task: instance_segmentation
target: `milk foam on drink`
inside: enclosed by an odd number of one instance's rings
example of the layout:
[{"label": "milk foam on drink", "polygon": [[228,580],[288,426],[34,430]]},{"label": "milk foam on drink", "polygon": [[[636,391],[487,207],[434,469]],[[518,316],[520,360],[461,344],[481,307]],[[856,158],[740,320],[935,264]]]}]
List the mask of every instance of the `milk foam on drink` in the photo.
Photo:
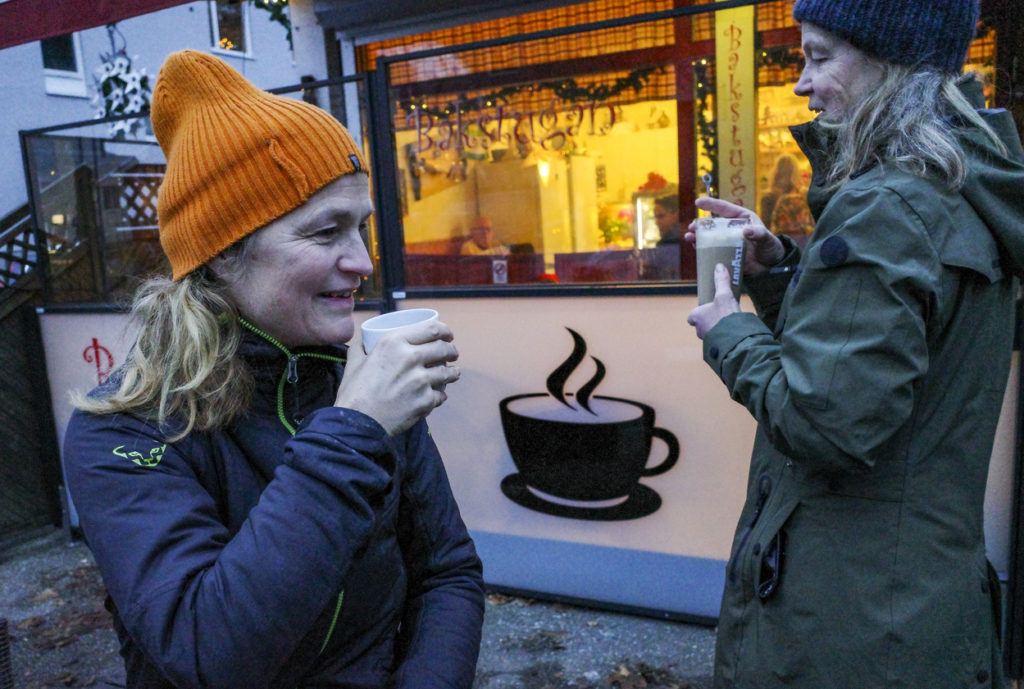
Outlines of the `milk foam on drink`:
[{"label": "milk foam on drink", "polygon": [[697,220],[696,235],[696,256],[698,280],[698,304],[704,304],[713,301],[715,294],[714,271],[716,265],[722,263],[729,272],[734,297],[738,300],[740,296],[744,243],[743,230],[749,226],[749,220],[745,218],[704,217]]}]

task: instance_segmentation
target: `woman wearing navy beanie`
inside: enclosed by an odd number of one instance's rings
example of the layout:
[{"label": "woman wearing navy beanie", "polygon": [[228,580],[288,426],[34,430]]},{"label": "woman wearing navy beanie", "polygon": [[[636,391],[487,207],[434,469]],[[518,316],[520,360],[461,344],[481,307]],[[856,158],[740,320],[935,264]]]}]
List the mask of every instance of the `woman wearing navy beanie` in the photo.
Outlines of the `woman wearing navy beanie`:
[{"label": "woman wearing navy beanie", "polygon": [[808,201],[817,225],[803,253],[787,238],[772,235],[752,211],[717,199],[700,198],[698,207],[725,217],[750,217],[744,282],[758,313],[741,313],[721,268],[714,302],[693,309],[688,319],[704,341],[704,359],[758,423],[746,497],[727,567],[715,662],[715,687],[830,689],[957,689],[1002,687],[999,580],[985,556],[983,508],[988,467],[1011,362],[1018,278],[1024,273],[1024,157],[1010,113],[985,109],[979,80],[959,75],[980,14],[977,0],[796,0],[793,12],[801,27],[805,67],[795,88],[817,117],[792,131],[814,169]]}]

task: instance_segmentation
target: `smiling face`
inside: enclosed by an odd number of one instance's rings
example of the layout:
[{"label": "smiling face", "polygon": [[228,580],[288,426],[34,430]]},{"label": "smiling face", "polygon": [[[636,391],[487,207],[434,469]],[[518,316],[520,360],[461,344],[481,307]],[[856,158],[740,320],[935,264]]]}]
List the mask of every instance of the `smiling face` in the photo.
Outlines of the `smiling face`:
[{"label": "smiling face", "polygon": [[806,65],[793,91],[799,96],[809,97],[808,108],[833,120],[838,120],[851,111],[862,98],[882,80],[882,68],[880,64],[843,39],[813,24],[805,22],[801,26],[803,51]]},{"label": "smiling face", "polygon": [[[238,274],[222,273],[230,296],[244,318],[288,347],[344,343],[352,337],[354,330],[352,316],[354,305],[353,292],[360,286],[363,276],[372,273],[372,265],[361,234],[373,210],[366,174],[347,174],[324,186],[300,206],[264,226],[254,234],[248,247],[243,270]],[[212,263],[215,273],[218,266],[216,258]]]}]

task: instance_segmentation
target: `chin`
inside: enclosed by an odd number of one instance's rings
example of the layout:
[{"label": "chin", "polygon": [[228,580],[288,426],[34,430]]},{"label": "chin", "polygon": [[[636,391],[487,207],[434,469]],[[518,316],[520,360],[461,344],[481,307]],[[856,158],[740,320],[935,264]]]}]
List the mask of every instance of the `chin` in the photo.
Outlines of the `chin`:
[{"label": "chin", "polygon": [[353,338],[355,329],[350,320],[347,325],[342,327],[332,324],[335,327],[326,327],[308,330],[307,344],[311,346],[321,346],[338,345],[346,343]]},{"label": "chin", "polygon": [[349,330],[347,331],[338,333],[334,335],[326,335],[319,344],[324,345],[339,345],[344,344],[350,341],[354,335],[353,331]]}]

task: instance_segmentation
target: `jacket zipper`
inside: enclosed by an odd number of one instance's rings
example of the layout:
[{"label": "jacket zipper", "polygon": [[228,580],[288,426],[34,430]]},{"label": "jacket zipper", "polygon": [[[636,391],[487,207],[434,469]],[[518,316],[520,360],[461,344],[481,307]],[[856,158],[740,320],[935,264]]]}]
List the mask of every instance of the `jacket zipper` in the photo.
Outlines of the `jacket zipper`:
[{"label": "jacket zipper", "polygon": [[[267,341],[282,351],[288,359],[288,363],[281,377],[278,385],[276,402],[278,418],[291,435],[295,434],[296,430],[294,426],[288,422],[284,410],[284,387],[287,382],[293,386],[293,398],[295,409],[294,419],[298,414],[298,361],[300,357],[304,357],[329,361],[342,364],[346,363],[346,358],[317,353],[293,353],[279,341],[239,316],[239,323],[244,327]],[[318,652],[318,656],[323,653],[333,635],[342,607],[344,596],[344,589],[338,595],[333,616],[326,635]]]},{"label": "jacket zipper", "polygon": [[729,579],[734,585],[737,581],[737,567],[745,548],[747,542],[754,528],[757,523],[769,496],[771,491],[772,483],[771,479],[767,474],[762,474],[758,480],[758,496],[753,515],[741,539],[730,569]]},{"label": "jacket zipper", "polygon": [[[289,360],[279,382],[277,392],[277,407],[278,417],[282,424],[293,436],[297,429],[288,421],[284,409],[284,391],[286,383],[291,384],[297,394],[298,374],[298,361],[300,357],[330,361],[336,363],[346,363],[346,358],[317,353],[308,352],[293,353],[285,346],[276,339],[239,316],[239,323],[252,332],[261,337],[282,351]],[[298,415],[298,397],[295,393],[293,400],[295,407],[293,418]]]}]

